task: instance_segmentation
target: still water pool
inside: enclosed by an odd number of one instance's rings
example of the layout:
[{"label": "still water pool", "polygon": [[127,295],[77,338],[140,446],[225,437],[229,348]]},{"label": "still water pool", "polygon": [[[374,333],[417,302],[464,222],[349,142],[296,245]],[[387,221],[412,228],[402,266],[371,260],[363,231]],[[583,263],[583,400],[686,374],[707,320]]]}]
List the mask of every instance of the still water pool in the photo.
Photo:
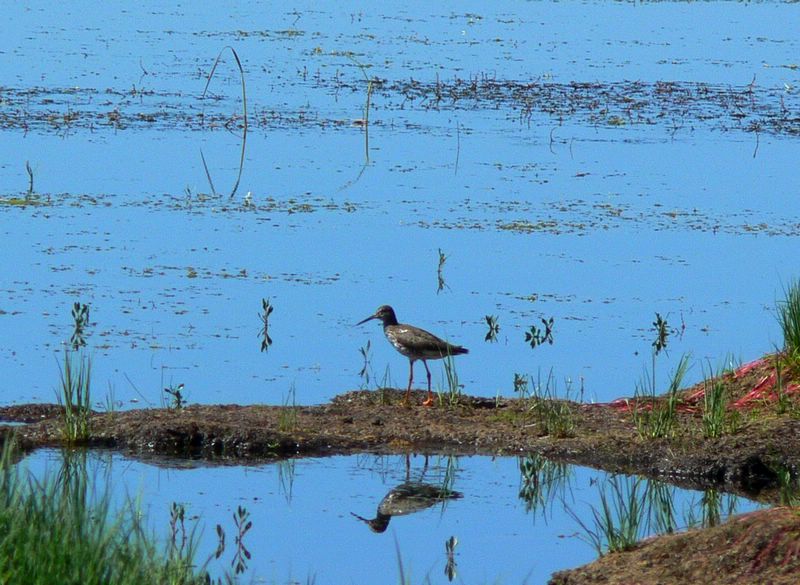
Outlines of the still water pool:
[{"label": "still water pool", "polygon": [[[599,510],[601,493],[614,502],[615,487],[642,507],[639,534],[643,536],[692,525],[715,524],[731,514],[757,509],[758,503],[716,492],[682,490],[662,484],[528,457],[344,456],[242,466],[209,466],[183,461],[139,461],[106,451],[72,452],[66,461],[85,470],[96,495],[111,489],[118,504],[137,497],[149,525],[164,543],[170,539],[170,510],[173,502],[184,506],[187,532],[195,525],[201,532],[197,560],[208,561],[212,575],[235,574],[237,564],[234,516],[242,506],[253,524],[242,541],[251,558],[244,556],[240,582],[271,583],[399,583],[400,567],[412,583],[447,583],[451,581],[458,583],[544,583],[555,570],[579,566],[597,557],[588,531],[596,531],[592,510]],[[382,532],[375,532],[352,514],[373,520],[383,498],[401,485],[442,487],[461,494],[460,498],[428,502],[412,513],[390,517]],[[20,463],[39,479],[48,471],[53,477],[63,469],[65,459],[60,451],[40,450]],[[217,524],[226,532],[226,549],[215,559],[219,542]],[[446,544],[453,536],[457,541],[449,565]],[[407,498],[394,510],[416,509]]]}]

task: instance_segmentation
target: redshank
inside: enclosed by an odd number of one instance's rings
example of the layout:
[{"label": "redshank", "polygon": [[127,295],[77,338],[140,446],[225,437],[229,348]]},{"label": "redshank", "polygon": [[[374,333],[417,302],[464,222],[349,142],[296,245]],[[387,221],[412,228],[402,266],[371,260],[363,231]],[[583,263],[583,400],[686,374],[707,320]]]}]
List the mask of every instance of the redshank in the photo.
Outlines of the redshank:
[{"label": "redshank", "polygon": [[409,402],[412,382],[414,361],[421,360],[427,372],[428,396],[422,405],[431,406],[434,402],[433,395],[431,389],[431,375],[426,361],[430,359],[440,359],[461,354],[465,354],[469,351],[464,347],[453,345],[418,327],[398,323],[394,310],[389,305],[381,305],[373,315],[356,324],[360,325],[372,319],[378,319],[382,321],[385,336],[394,347],[410,360],[410,372],[408,386],[404,401]]}]

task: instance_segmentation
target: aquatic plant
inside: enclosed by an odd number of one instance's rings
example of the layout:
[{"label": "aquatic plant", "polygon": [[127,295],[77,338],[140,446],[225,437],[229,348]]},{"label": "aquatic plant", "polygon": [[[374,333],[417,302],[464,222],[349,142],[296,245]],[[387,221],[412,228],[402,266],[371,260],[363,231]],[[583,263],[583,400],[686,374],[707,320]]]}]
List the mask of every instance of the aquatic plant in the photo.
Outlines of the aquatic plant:
[{"label": "aquatic plant", "polygon": [[445,548],[447,561],[444,572],[449,581],[452,582],[457,575],[457,565],[455,559],[455,549],[458,543],[458,539],[454,536],[452,536],[445,541]]},{"label": "aquatic plant", "polygon": [[374,80],[369,77],[366,70],[368,66],[361,63],[355,58],[352,52],[348,52],[344,55],[355,64],[361,71],[367,84],[366,97],[363,113],[363,117],[359,121],[365,132],[365,163],[369,163],[369,116],[371,100],[374,84]]},{"label": "aquatic plant", "polygon": [[73,350],[77,350],[81,347],[86,346],[85,333],[85,329],[89,322],[89,306],[75,301],[71,312],[74,322],[74,329],[70,341]]},{"label": "aquatic plant", "polygon": [[265,352],[273,342],[268,332],[269,324],[269,318],[274,310],[274,306],[270,304],[269,299],[262,298],[262,313],[257,314],[262,323],[262,327],[259,332],[258,336],[262,338],[261,348],[261,352]]},{"label": "aquatic plant", "polygon": [[666,349],[669,335],[670,332],[668,328],[668,324],[666,320],[662,318],[660,314],[656,311],[656,320],[652,323],[656,333],[656,338],[651,345],[654,349],[655,355],[658,355],[661,351]]},{"label": "aquatic plant", "polygon": [[34,193],[34,174],[29,161],[26,160],[25,165],[26,171],[29,177],[29,183],[28,190],[26,195],[26,199],[31,199]]},{"label": "aquatic plant", "polygon": [[59,365],[60,375],[60,391],[56,394],[59,405],[63,407],[62,416],[64,438],[69,444],[88,440],[92,412],[91,407],[91,360],[82,354],[76,354],[65,348],[63,355],[63,366]]},{"label": "aquatic plant", "polygon": [[485,342],[497,342],[497,335],[500,329],[497,316],[490,315],[486,315],[485,318],[488,327],[488,331],[485,337]]},{"label": "aquatic plant", "polygon": [[244,538],[247,533],[252,527],[252,520],[250,520],[250,514],[244,506],[237,506],[237,511],[233,514],[233,518],[237,531],[234,541],[236,546],[236,550],[233,558],[231,564],[236,575],[242,574],[247,569],[247,560],[251,559],[251,554],[244,544]]},{"label": "aquatic plant", "polygon": [[[63,472],[55,479],[51,474],[35,480],[25,471],[12,465],[12,441],[6,441],[0,461],[0,571],[3,582],[33,585],[49,585],[56,582],[62,585],[138,585],[144,583],[160,583],[174,585],[198,585],[208,583],[209,579],[203,567],[198,567],[194,558],[196,547],[192,532],[181,554],[171,555],[162,549],[143,526],[141,510],[130,500],[112,513],[110,490],[102,491],[90,487],[85,469]],[[64,462],[74,461],[67,457]]]},{"label": "aquatic plant", "polygon": [[445,254],[441,249],[438,249],[438,260],[437,275],[438,281],[437,294],[443,290],[447,286],[444,277],[443,273],[444,265],[448,257]]},{"label": "aquatic plant", "polygon": [[648,511],[649,525],[657,534],[665,534],[672,533],[678,528],[674,506],[675,494],[675,488],[665,482],[654,480],[648,480],[645,485],[645,504]]},{"label": "aquatic plant", "polygon": [[520,399],[524,399],[528,398],[529,394],[529,378],[522,374],[514,373],[514,381],[513,379],[514,392],[518,395]]},{"label": "aquatic plant", "polygon": [[554,318],[550,317],[549,321],[543,318],[541,319],[544,329],[539,329],[534,325],[530,326],[525,335],[525,341],[530,345],[532,349],[545,343],[553,344],[554,339],[552,334],[553,330]]},{"label": "aquatic plant", "polygon": [[371,346],[370,340],[368,340],[365,345],[359,348],[359,352],[363,359],[363,365],[358,375],[362,380],[361,389],[368,389],[371,377],[375,375],[372,373],[371,356],[370,350]]},{"label": "aquatic plant", "polygon": [[[238,189],[242,175],[245,157],[248,126],[247,99],[245,77],[244,70],[238,54],[232,46],[226,46],[219,52],[209,73],[207,79],[201,98],[202,100],[206,96],[208,89],[217,67],[226,49],[232,53],[238,68],[240,74],[241,86],[241,93],[243,108],[243,123],[242,142],[238,172],[237,178],[230,194],[229,198],[233,198]],[[201,158],[212,193],[215,197],[217,194],[201,148]]]}]

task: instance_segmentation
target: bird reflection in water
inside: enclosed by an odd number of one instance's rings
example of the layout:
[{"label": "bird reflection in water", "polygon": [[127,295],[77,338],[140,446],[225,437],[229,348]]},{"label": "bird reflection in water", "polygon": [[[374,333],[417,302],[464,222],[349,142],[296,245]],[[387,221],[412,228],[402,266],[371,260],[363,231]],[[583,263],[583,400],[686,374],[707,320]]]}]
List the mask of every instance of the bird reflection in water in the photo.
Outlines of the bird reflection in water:
[{"label": "bird reflection in water", "polygon": [[374,533],[383,533],[387,528],[392,517],[412,514],[450,500],[462,498],[463,494],[451,489],[453,476],[454,458],[448,458],[448,469],[445,473],[444,481],[439,485],[422,481],[427,470],[428,460],[426,455],[424,466],[418,480],[411,480],[410,465],[410,458],[407,453],[405,461],[406,475],[405,481],[390,490],[383,498],[378,505],[375,518],[370,519],[351,512],[354,517],[364,522]]},{"label": "bird reflection in water", "polygon": [[446,500],[462,498],[464,494],[443,487],[425,483],[411,481],[402,483],[388,492],[378,505],[375,518],[368,519],[351,512],[353,516],[366,523],[373,532],[381,533],[386,530],[392,517],[411,514],[431,507]]}]

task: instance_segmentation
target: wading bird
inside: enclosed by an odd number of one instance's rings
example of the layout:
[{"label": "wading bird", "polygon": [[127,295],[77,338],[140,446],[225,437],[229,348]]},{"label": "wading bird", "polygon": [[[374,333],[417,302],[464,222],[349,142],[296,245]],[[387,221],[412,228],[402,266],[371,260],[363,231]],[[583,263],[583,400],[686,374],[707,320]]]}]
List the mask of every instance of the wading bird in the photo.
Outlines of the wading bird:
[{"label": "wading bird", "polygon": [[428,391],[428,396],[422,405],[429,406],[434,403],[431,387],[431,375],[426,361],[430,359],[440,359],[461,354],[465,354],[469,351],[464,347],[453,345],[418,327],[398,323],[394,310],[389,305],[381,305],[374,314],[356,324],[360,325],[372,319],[378,319],[382,322],[385,336],[394,347],[410,360],[410,372],[408,386],[404,401],[409,402],[411,387],[413,380],[413,366],[415,361],[420,360],[425,367],[427,375]]}]

